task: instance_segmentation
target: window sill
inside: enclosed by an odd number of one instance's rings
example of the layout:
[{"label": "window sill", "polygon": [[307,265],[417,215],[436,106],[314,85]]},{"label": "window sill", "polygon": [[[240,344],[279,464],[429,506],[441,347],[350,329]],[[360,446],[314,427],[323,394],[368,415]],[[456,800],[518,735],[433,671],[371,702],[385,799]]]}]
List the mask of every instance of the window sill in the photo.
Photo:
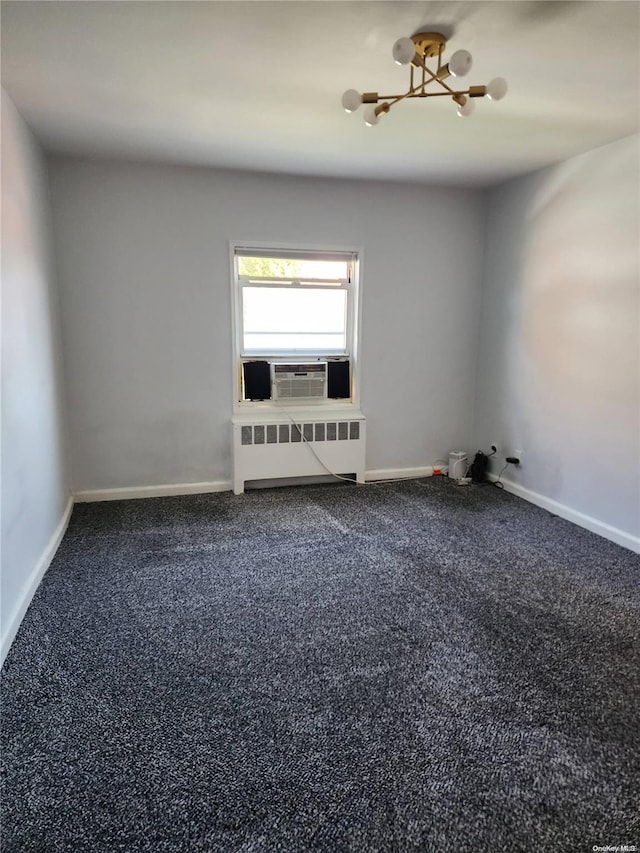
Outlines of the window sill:
[{"label": "window sill", "polygon": [[359,407],[349,400],[325,400],[321,401],[310,401],[304,404],[279,403],[274,401],[238,403],[232,418],[232,424],[253,423],[258,417],[262,420],[267,419],[273,423],[283,422],[288,424],[292,419],[296,422],[313,419],[329,420],[345,418],[365,420],[365,416]]}]

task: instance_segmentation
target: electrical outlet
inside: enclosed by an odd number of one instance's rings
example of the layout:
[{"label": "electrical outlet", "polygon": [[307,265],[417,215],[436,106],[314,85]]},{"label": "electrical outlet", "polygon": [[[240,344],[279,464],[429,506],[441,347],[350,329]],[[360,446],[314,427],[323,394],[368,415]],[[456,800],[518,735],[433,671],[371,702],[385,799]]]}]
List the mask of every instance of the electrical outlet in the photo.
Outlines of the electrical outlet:
[{"label": "electrical outlet", "polygon": [[519,449],[515,449],[513,453],[513,454],[519,461],[519,465],[522,465],[523,461],[523,450]]},{"label": "electrical outlet", "polygon": [[495,452],[497,453],[498,448],[497,441],[496,443],[495,441],[490,443],[490,449]]}]

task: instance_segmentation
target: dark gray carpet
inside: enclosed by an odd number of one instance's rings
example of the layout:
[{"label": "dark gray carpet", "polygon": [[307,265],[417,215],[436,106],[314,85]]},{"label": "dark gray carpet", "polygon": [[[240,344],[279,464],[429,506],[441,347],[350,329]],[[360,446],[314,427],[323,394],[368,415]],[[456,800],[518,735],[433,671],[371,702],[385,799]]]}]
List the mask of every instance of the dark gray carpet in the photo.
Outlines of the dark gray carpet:
[{"label": "dark gray carpet", "polygon": [[594,845],[640,844],[637,796],[640,775],[639,557],[492,487],[459,488],[443,479],[362,488],[346,484],[76,506],[66,537],[30,608],[2,673],[2,851],[12,851],[446,851],[591,851]]}]

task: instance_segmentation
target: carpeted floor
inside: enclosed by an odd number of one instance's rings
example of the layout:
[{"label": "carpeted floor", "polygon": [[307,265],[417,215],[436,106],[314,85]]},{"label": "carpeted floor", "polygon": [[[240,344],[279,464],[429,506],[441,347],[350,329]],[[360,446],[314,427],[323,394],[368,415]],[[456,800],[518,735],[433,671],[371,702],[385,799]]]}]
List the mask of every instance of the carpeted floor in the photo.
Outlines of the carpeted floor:
[{"label": "carpeted floor", "polygon": [[639,845],[640,557],[492,487],[458,488],[445,479],[374,486],[332,485],[76,506],[67,535],[36,595],[4,667],[2,686],[2,851],[240,851],[244,853],[286,851],[592,851],[595,845]]}]

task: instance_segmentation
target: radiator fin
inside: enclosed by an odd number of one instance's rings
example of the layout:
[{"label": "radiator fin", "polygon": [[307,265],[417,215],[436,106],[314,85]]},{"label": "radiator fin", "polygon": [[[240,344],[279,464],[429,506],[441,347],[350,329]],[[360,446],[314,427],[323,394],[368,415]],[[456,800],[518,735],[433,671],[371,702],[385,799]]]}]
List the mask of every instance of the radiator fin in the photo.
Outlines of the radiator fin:
[{"label": "radiator fin", "polygon": [[353,440],[358,441],[360,437],[360,425],[358,421],[345,421],[341,422],[319,422],[300,424],[262,424],[251,426],[243,425],[241,429],[241,445],[286,443],[305,442],[318,442],[342,440]]}]

